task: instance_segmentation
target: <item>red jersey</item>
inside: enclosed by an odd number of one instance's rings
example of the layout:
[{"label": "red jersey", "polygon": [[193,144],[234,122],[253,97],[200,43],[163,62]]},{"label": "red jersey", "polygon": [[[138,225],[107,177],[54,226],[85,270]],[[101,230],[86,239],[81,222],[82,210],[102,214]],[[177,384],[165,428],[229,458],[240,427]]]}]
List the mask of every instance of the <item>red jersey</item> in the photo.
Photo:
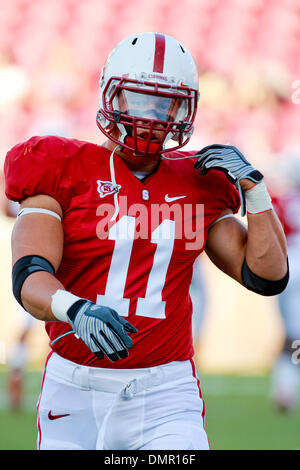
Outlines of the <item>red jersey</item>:
[{"label": "red jersey", "polygon": [[[67,290],[78,296],[114,309],[138,329],[138,333],[132,335],[133,345],[126,359],[112,363],[106,358],[100,361],[81,340],[72,335],[65,336],[53,345],[53,350],[63,357],[79,364],[108,368],[140,368],[156,366],[164,363],[191,359],[193,355],[191,323],[192,305],[189,293],[194,261],[204,249],[209,226],[228,207],[236,214],[240,204],[238,192],[221,171],[212,170],[202,177],[193,168],[196,159],[172,160],[161,160],[156,170],[142,182],[137,178],[118,155],[113,155],[113,167],[110,166],[111,151],[95,144],[51,136],[47,137],[34,137],[10,150],[5,160],[6,192],[7,197],[16,201],[38,194],[46,194],[56,198],[63,210],[64,247],[62,261],[55,275]],[[48,322],[45,327],[51,341],[70,329],[70,325],[63,322]],[[173,157],[188,156],[196,152],[173,152]],[[112,170],[119,189],[117,197],[113,189]],[[110,220],[118,206],[119,210],[116,220]]]}]

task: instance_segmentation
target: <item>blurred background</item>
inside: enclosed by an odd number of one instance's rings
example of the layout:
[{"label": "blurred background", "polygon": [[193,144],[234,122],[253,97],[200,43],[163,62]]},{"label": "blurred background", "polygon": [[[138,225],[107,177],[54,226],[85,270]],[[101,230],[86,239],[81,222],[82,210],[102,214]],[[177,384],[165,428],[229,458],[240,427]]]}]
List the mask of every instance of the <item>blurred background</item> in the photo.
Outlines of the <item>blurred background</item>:
[{"label": "blurred background", "polygon": [[[116,44],[129,35],[145,31],[162,32],[178,39],[194,56],[200,72],[200,100],[194,135],[188,147],[195,150],[213,143],[230,143],[238,147],[252,163],[264,173],[274,200],[278,199],[283,219],[289,201],[280,204],[281,199],[290,195],[291,179],[300,174],[300,166],[287,170],[287,163],[296,161],[300,154],[300,0],[86,0],[0,0],[0,148],[1,170],[8,149],[33,135],[52,134],[85,140],[101,144],[103,137],[96,126],[95,119],[99,98],[98,84],[101,68],[108,54]],[[195,282],[203,294],[202,301],[194,301],[196,361],[207,406],[207,425],[213,447],[220,448],[300,448],[298,389],[299,365],[292,364],[290,356],[282,374],[285,390],[274,391],[274,384],[280,375],[275,369],[286,343],[287,327],[277,298],[263,298],[247,291],[215,269],[203,254]],[[48,340],[42,323],[30,321],[27,314],[20,310],[11,294],[10,261],[10,236],[14,221],[15,207],[9,205],[5,199],[1,177],[0,257],[0,417],[6,420],[6,429],[14,429],[17,422],[23,436],[17,441],[15,433],[0,431],[0,448],[34,448],[34,407],[39,392],[40,376],[48,349]],[[290,213],[286,227],[292,234],[296,234],[300,207],[299,196]],[[293,339],[300,339],[300,329],[291,327]],[[293,192],[300,188],[300,177],[294,181]],[[293,311],[298,309],[298,299],[293,299]],[[300,292],[300,283],[294,288]],[[287,411],[283,416],[278,410]]]}]

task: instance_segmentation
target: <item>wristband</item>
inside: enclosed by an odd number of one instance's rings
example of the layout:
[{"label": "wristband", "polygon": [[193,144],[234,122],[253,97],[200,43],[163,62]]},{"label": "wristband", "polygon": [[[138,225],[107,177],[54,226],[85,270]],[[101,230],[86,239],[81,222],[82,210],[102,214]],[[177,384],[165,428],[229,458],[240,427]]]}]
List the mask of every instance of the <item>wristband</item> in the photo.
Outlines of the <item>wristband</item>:
[{"label": "wristband", "polygon": [[246,204],[247,212],[251,214],[256,214],[264,212],[273,209],[272,201],[266,186],[263,181],[254,186],[254,187],[246,191],[244,191],[244,195]]},{"label": "wristband", "polygon": [[58,320],[69,323],[69,319],[68,317],[67,312],[72,305],[79,300],[81,300],[81,298],[67,291],[60,289],[58,289],[54,295],[52,295],[51,309],[53,314]]}]

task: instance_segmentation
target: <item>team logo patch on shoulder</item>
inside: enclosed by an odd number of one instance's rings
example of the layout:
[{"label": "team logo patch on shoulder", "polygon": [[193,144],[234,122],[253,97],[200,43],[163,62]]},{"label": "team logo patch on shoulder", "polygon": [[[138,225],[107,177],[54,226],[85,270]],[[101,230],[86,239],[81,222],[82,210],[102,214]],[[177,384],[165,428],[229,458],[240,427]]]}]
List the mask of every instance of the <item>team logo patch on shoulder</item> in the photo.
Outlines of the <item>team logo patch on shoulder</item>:
[{"label": "team logo patch on shoulder", "polygon": [[107,181],[97,180],[97,189],[101,198],[102,198],[108,195],[112,194],[116,192],[116,187],[118,191],[119,191],[121,187],[122,186],[117,184],[115,187],[111,181]]}]

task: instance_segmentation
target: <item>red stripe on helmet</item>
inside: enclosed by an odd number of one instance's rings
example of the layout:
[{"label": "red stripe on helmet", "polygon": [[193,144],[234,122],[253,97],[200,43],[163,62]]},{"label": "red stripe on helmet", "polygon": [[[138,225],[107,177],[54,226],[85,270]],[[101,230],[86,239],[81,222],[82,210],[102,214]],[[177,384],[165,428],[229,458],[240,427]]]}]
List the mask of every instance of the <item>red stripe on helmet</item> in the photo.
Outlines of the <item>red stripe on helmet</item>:
[{"label": "red stripe on helmet", "polygon": [[162,34],[156,33],[155,36],[155,50],[154,59],[153,72],[155,72],[162,73],[164,68],[165,50],[165,36]]}]

